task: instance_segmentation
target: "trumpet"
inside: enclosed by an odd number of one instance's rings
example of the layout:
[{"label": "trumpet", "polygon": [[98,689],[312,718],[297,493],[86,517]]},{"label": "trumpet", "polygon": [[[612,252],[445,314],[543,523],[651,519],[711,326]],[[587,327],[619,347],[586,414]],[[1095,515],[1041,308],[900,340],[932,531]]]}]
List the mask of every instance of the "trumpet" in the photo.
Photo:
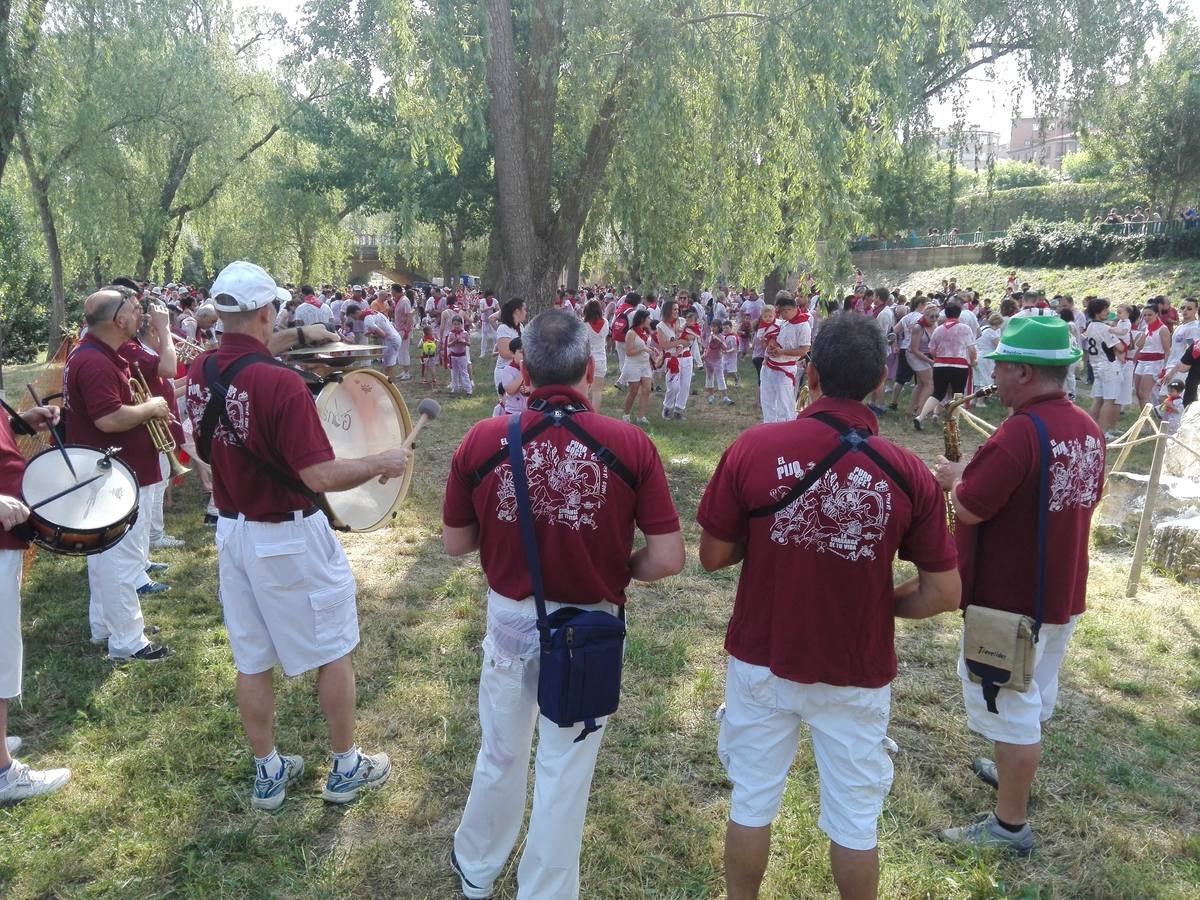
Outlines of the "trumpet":
[{"label": "trumpet", "polygon": [[197,358],[202,354],[207,352],[207,348],[198,343],[191,341],[172,332],[171,336],[175,349],[178,360],[186,365],[190,365]]},{"label": "trumpet", "polygon": [[[177,444],[166,424],[161,419],[150,419],[145,424],[156,449],[167,455],[172,477],[180,477],[192,471],[180,462],[177,452]],[[133,404],[140,404],[148,401],[154,396],[141,372],[134,368],[130,386]]]},{"label": "trumpet", "polygon": [[[943,427],[944,447],[944,456],[950,462],[957,462],[961,460],[959,441],[958,410],[960,406],[971,401],[988,397],[997,391],[996,385],[988,385],[967,396],[956,395],[945,409],[945,422]],[[946,516],[948,529],[953,533],[956,525],[956,517],[953,504],[953,498],[946,491]]]}]

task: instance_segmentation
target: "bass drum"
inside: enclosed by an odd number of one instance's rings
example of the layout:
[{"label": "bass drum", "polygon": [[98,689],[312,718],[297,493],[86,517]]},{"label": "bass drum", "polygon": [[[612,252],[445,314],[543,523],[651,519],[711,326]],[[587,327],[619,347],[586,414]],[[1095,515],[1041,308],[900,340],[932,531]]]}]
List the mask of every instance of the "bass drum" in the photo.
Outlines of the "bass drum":
[{"label": "bass drum", "polygon": [[[105,551],[119,542],[135,522],[138,514],[139,487],[135,475],[126,464],[95,449],[79,446],[67,446],[65,450],[81,483],[99,477],[31,512],[27,523],[29,536],[35,543],[51,552],[69,555],[89,555]],[[70,488],[76,481],[57,448],[50,448],[39,453],[28,461],[22,479],[22,493],[25,503],[31,507]]]},{"label": "bass drum", "polygon": [[[383,373],[369,368],[348,370],[337,380],[326,383],[316,399],[318,414],[337,458],[357,458],[397,448],[412,430],[412,423],[402,395]],[[325,498],[334,516],[333,525],[354,532],[368,532],[390,524],[407,494],[412,480],[411,465],[401,479],[390,479],[383,483],[378,476],[353,489],[325,494]]]}]

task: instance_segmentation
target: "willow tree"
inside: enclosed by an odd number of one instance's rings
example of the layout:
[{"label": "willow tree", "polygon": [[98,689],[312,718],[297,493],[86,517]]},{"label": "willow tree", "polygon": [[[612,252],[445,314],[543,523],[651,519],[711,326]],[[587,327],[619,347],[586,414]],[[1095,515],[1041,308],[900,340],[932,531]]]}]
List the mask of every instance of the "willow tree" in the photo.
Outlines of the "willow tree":
[{"label": "willow tree", "polygon": [[33,80],[34,63],[48,0],[0,0],[0,179],[2,179],[24,105],[26,94]]},{"label": "willow tree", "polygon": [[888,140],[903,117],[956,85],[968,72],[1014,56],[1042,98],[1079,97],[1132,58],[1157,20],[1154,0],[1134,0],[1120,5],[1071,0],[1053,9],[1029,0],[946,0],[919,6],[887,0],[811,4],[790,0],[721,3],[716,0],[623,0],[586,4],[560,0],[482,0],[480,22],[460,22],[456,39],[467,45],[481,29],[498,195],[498,232],[504,263],[503,290],[546,304],[561,271],[577,252],[580,232],[601,191],[614,190],[613,208],[650,272],[719,266],[756,280],[766,273],[779,282],[799,253],[811,258],[818,235],[835,243],[863,220],[868,150],[876,140]]}]

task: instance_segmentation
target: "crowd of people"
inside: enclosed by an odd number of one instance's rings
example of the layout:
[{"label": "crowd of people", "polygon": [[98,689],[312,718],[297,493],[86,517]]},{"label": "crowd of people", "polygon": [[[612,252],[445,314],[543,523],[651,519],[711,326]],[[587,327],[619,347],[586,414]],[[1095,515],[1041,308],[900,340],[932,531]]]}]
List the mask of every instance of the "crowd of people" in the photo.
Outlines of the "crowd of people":
[{"label": "crowd of people", "polygon": [[[699,504],[700,562],[707,571],[742,565],[725,645],[730,657],[716,751],[733,785],[724,871],[731,900],[757,896],[769,855],[770,839],[803,723],[810,725],[834,877],[843,898],[874,897],[878,886],[877,824],[893,777],[889,684],[897,672],[893,619],[929,617],[967,605],[1026,617],[1040,637],[1030,686],[989,692],[961,648],[958,666],[968,726],[995,744],[971,768],[998,793],[986,818],[940,832],[941,840],[1028,853],[1036,844],[1026,807],[1069,640],[1085,604],[1090,520],[1103,488],[1105,435],[1131,363],[1131,391],[1169,406],[1194,402],[1200,371],[1195,298],[1176,311],[1166,297],[1109,316],[1107,299],[1048,297],[1012,276],[996,302],[952,281],[909,298],[857,276],[851,291],[833,303],[808,278],[766,300],[757,289],[647,292],[601,287],[559,291],[547,310],[528,320],[525,301],[464,288],[281,286],[253,263],[227,265],[207,291],[122,282],[97,290],[85,303],[86,332],[66,362],[63,409],[69,440],[113,450],[135,472],[144,509],[161,508],[167,460],[143,427],[153,419],[172,429],[205,475],[217,552],[220,598],[237,676],[236,700],[254,761],[251,806],[275,811],[304,771],[303,758],[278,752],[274,727],[273,671],[292,676],[314,670],[331,751],[323,799],[340,804],[388,781],[391,761],[356,744],[353,652],[359,641],[355,578],[323,508],[321,495],[407,472],[412,454],[402,446],[359,459],[336,458],[303,377],[276,358],[291,348],[342,340],[383,344],[383,366],[396,381],[448,379],[449,393],[467,395],[489,380],[497,406],[462,439],[450,463],[443,508],[443,548],[452,557],[478,551],[489,590],[479,697],[481,746],[449,860],[465,897],[489,897],[521,832],[533,731],[539,732],[532,813],[517,875],[520,898],[576,898],[586,802],[608,717],[598,715],[579,736],[538,715],[544,627],[530,597],[541,590],[529,545],[540,546],[546,597],[556,616],[575,607],[624,615],[628,584],[674,576],[686,562],[679,520],[658,453],[644,428],[656,392],[666,424],[685,418],[700,360],[706,403],[738,403],[738,360],[753,361],[763,424],[743,432],[724,453]],[[115,547],[88,558],[92,635],[118,663],[155,663],[174,655],[143,617],[139,602],[154,573],[150,512]],[[925,460],[879,435],[879,417],[897,414],[908,384],[905,414],[917,431],[973,384],[994,384],[1011,415],[968,463]],[[0,573],[2,588],[0,697],[20,696],[20,524],[30,513],[19,497],[23,461],[6,427],[0,430]],[[0,749],[0,802],[53,792],[68,782],[67,770],[33,770],[11,757],[15,743]],[[1094,420],[1072,402],[1081,359],[1095,395]],[[625,401],[617,417],[600,414],[604,380],[612,369]],[[59,423],[57,407],[35,407],[22,421],[44,429]],[[917,576],[893,587],[895,556],[914,562]],[[140,401],[129,386],[136,371],[152,388]],[[512,435],[520,435],[522,476],[514,471]],[[1048,529],[1061,553],[1038,555]],[[0,701],[0,738],[6,736],[6,701]],[[960,526],[948,531],[947,497]]]}]

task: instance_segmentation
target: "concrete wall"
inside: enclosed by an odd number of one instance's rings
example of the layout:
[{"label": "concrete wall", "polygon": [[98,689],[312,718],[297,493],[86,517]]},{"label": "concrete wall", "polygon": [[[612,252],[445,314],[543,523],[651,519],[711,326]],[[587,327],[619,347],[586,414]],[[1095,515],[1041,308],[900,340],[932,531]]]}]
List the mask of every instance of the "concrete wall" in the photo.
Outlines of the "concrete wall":
[{"label": "concrete wall", "polygon": [[860,251],[851,253],[852,264],[866,272],[882,270],[910,272],[972,264],[995,262],[994,249],[988,244],[924,248]]}]

